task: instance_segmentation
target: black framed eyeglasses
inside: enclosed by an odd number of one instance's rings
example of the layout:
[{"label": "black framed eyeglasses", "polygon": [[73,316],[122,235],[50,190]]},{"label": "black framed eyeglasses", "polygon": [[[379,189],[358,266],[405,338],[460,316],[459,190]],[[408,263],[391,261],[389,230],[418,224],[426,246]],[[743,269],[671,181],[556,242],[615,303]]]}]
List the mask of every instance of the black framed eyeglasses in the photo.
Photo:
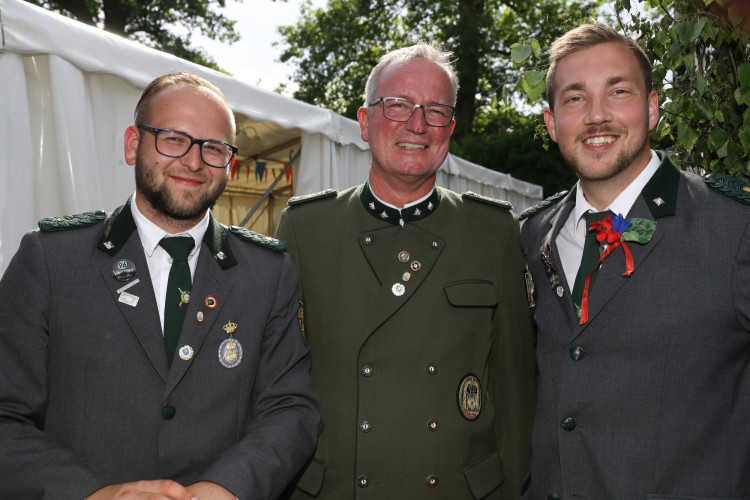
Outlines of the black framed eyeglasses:
[{"label": "black framed eyeglasses", "polygon": [[212,167],[217,168],[225,168],[231,161],[234,156],[238,151],[237,147],[222,141],[206,139],[197,139],[183,132],[171,129],[157,128],[143,124],[139,124],[138,127],[152,132],[155,137],[155,145],[157,152],[165,156],[173,158],[179,158],[185,156],[194,144],[198,144],[200,149],[201,158],[203,162]]},{"label": "black framed eyeglasses", "polygon": [[382,97],[369,104],[370,107],[382,103],[384,116],[390,120],[400,122],[405,122],[409,120],[417,108],[422,108],[426,124],[437,127],[445,127],[450,125],[454,116],[455,108],[447,105],[433,103],[424,105],[417,104],[408,99],[396,97]]}]

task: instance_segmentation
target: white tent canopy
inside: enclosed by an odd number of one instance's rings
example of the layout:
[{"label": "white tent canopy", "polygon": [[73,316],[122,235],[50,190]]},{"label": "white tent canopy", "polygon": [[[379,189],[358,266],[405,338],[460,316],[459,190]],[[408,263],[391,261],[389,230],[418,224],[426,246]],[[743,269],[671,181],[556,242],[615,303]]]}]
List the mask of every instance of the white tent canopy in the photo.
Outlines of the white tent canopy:
[{"label": "white tent canopy", "polygon": [[[243,138],[250,146],[240,149],[241,170],[226,191],[261,192],[270,186],[269,173],[250,176],[250,169],[268,163],[271,176],[279,174],[293,152],[300,152],[300,160],[293,166],[293,175],[281,184],[285,202],[290,193],[305,194],[328,188],[343,189],[364,181],[370,164],[367,144],[361,140],[357,123],[326,109],[317,107],[244,83],[233,78],[58,15],[19,0],[0,0],[0,115],[3,121],[0,133],[0,274],[5,270],[24,232],[35,226],[39,218],[97,209],[112,210],[135,191],[133,170],[123,159],[123,132],[133,121],[132,113],[142,88],[158,75],[175,70],[190,71],[209,80],[223,90],[238,120],[238,146]],[[460,192],[467,190],[512,202],[517,212],[541,199],[542,188],[484,168],[450,155],[439,172],[438,184]],[[247,214],[247,204],[229,204],[218,217],[224,222],[235,223]],[[273,217],[269,217],[265,232],[273,232]]]}]

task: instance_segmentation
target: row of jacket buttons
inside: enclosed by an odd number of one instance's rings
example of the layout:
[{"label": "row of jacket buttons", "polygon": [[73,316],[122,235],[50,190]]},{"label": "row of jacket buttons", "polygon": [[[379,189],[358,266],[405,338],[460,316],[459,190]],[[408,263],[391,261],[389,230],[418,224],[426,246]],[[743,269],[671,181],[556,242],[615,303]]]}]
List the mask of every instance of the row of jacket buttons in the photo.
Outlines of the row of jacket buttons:
[{"label": "row of jacket buttons", "polygon": [[[569,349],[569,355],[571,359],[575,361],[579,361],[584,358],[586,353],[584,349],[580,346],[571,346]],[[570,417],[566,417],[561,420],[561,424],[562,429],[568,432],[573,431],[576,427],[576,422],[574,418]],[[547,496],[547,500],[561,500],[561,496],[556,493],[552,493]]]},{"label": "row of jacket buttons", "polygon": [[[368,364],[366,364],[361,367],[361,372],[363,376],[368,377],[372,376],[374,374],[374,370],[372,366]],[[425,368],[426,372],[430,375],[435,375],[437,372],[437,366],[433,363],[428,363]]]},{"label": "row of jacket buttons", "polygon": [[[367,474],[363,474],[358,477],[357,481],[358,487],[365,488],[370,485],[371,480]],[[372,365],[366,364],[361,367],[361,372],[364,377],[370,377],[375,373]],[[367,420],[362,420],[359,424],[359,428],[361,432],[366,433],[372,429],[372,424]],[[439,421],[436,419],[430,419],[427,423],[427,428],[432,432],[436,432],[439,428]],[[426,480],[426,485],[430,487],[436,487],[440,479],[435,475],[429,475]],[[437,372],[437,366],[433,363],[428,363],[425,367],[426,372],[430,375],[435,375]],[[365,244],[371,244],[372,240],[370,236],[369,242],[366,236]],[[433,248],[438,248],[439,243],[433,242]]]},{"label": "row of jacket buttons", "polygon": [[[370,421],[365,419],[360,422],[358,426],[361,432],[366,433],[370,431],[373,427]],[[428,420],[427,425],[428,430],[435,432],[439,429],[439,421],[435,418]]]},{"label": "row of jacket buttons", "polygon": [[[357,481],[358,487],[365,488],[370,485],[371,480],[367,474],[363,474],[358,477]],[[439,479],[437,475],[429,475],[426,480],[426,485],[430,487],[434,487],[438,485]]]}]

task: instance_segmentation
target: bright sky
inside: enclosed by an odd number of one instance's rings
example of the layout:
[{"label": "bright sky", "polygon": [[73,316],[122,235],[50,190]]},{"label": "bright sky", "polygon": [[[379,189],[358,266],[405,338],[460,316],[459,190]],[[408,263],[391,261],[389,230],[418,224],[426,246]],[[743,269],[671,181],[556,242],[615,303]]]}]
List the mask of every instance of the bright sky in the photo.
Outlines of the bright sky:
[{"label": "bright sky", "polygon": [[[205,38],[198,35],[193,36],[192,44],[203,49],[215,59],[220,66],[231,73],[236,78],[272,91],[281,83],[288,83],[288,96],[297,88],[289,79],[294,71],[293,65],[278,62],[282,48],[271,46],[275,42],[281,42],[281,36],[276,29],[280,26],[296,24],[300,14],[300,7],[304,0],[245,0],[241,3],[234,0],[226,0],[227,7],[223,10],[225,16],[236,21],[235,27],[241,35],[240,41],[230,45]],[[313,6],[318,9],[327,5],[327,0],[311,0]],[[611,15],[614,10],[609,6],[605,6],[602,11]],[[634,9],[641,9],[640,5],[643,1],[633,1]],[[611,0],[605,3],[610,4]]]},{"label": "bright sky", "polygon": [[[200,47],[213,57],[222,68],[231,73],[234,77],[247,83],[257,85],[268,90],[273,90],[281,83],[291,84],[290,78],[294,70],[293,65],[278,62],[283,47],[273,47],[272,42],[281,42],[281,36],[277,30],[278,26],[295,24],[300,14],[300,6],[303,0],[274,1],[270,0],[245,0],[241,3],[231,0],[227,0],[224,15],[228,18],[237,21],[235,28],[241,35],[240,41],[230,45],[194,35],[192,41],[193,46]],[[312,0],[313,7],[325,7],[327,0]],[[289,94],[296,87],[290,86]]]}]

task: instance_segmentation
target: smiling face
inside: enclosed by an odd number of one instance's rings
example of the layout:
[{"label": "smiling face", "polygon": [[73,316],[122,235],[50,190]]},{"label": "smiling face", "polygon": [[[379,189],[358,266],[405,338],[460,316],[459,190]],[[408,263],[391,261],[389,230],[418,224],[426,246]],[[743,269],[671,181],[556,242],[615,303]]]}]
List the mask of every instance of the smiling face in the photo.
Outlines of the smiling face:
[{"label": "smiling face", "polygon": [[[379,104],[360,108],[358,115],[362,139],[369,143],[372,157],[370,173],[370,185],[377,194],[390,203],[388,192],[409,193],[412,202],[427,194],[434,184],[436,172],[448,154],[450,137],[454,127],[454,121],[448,127],[436,127],[427,125],[421,107],[416,110],[407,122],[398,122],[387,119],[383,114],[383,105]],[[412,59],[406,61],[396,62],[385,68],[379,75],[375,98],[386,97],[401,97],[422,105],[435,103],[449,105],[453,102],[452,88],[445,70],[435,63],[422,59]]]},{"label": "smiling face", "polygon": [[[139,210],[154,223],[173,234],[192,227],[204,217],[207,209],[215,202],[226,186],[230,169],[212,167],[202,162],[199,145],[193,145],[187,154],[180,158],[170,158],[156,151],[154,133],[131,125],[125,132],[125,154],[128,164],[135,164],[136,178],[136,200]],[[153,127],[177,130],[199,139],[213,139],[230,143],[234,142],[232,113],[219,97],[207,89],[190,89],[183,87],[173,87],[161,92],[155,97],[147,114],[145,124]]]},{"label": "smiling face", "polygon": [[555,81],[554,110],[545,109],[545,122],[551,138],[558,143],[564,158],[577,174],[585,190],[586,185],[603,181],[615,186],[620,191],[636,178],[649,162],[651,156],[648,139],[648,132],[656,126],[658,119],[658,98],[654,91],[647,92],[641,69],[631,50],[618,43],[603,43],[567,55],[558,62]]}]

